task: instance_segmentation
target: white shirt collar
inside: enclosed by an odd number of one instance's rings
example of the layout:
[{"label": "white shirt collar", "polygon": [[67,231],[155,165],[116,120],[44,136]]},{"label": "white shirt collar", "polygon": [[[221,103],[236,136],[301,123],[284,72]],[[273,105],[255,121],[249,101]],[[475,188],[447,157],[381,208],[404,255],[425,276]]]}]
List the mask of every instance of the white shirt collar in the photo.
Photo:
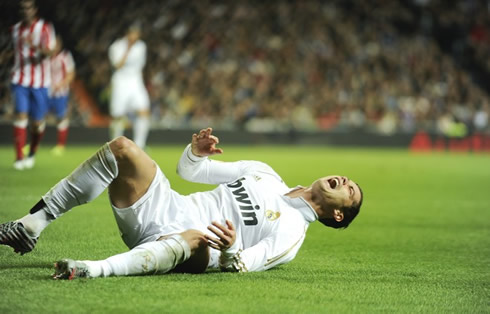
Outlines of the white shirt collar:
[{"label": "white shirt collar", "polygon": [[311,205],[302,197],[291,198],[288,196],[282,195],[284,196],[282,196],[286,203],[287,203],[292,207],[298,210],[302,214],[306,221],[310,223],[314,222],[318,219],[318,215]]}]

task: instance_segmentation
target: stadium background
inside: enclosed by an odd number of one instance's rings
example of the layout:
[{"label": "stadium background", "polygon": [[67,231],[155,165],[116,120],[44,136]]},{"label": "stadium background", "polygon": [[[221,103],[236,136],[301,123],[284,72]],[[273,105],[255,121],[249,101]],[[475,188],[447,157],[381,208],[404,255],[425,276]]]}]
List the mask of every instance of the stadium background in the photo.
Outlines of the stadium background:
[{"label": "stadium background", "polygon": [[[109,0],[99,1],[57,1],[40,0],[40,15],[52,21],[77,61],[77,81],[73,84],[72,111],[72,127],[106,127],[111,70],[107,55],[108,46],[135,20],[143,22],[143,38],[148,44],[148,61],[145,70],[145,80],[152,100],[152,128],[158,130],[197,129],[211,125],[217,130],[259,133],[277,133],[271,140],[281,137],[283,141],[304,139],[303,133],[309,134],[344,135],[343,143],[363,135],[363,139],[349,144],[369,144],[369,134],[386,145],[400,144],[405,147],[417,131],[427,131],[433,139],[464,138],[475,133],[488,135],[489,95],[490,90],[489,5],[487,1],[242,1],[232,3],[209,1],[145,1],[141,2]],[[19,19],[16,1],[9,1],[1,3],[0,74],[0,116],[2,125],[10,124],[13,107],[9,91],[9,27]],[[149,142],[162,142],[171,137],[152,134]],[[9,141],[9,129],[3,127],[1,142]],[[405,135],[390,141],[387,136]],[[262,136],[260,140],[267,140],[272,137]],[[72,140],[79,138],[73,131]],[[488,147],[483,139],[482,148]],[[358,136],[348,136],[351,131]]]},{"label": "stadium background", "polygon": [[[12,105],[9,90],[8,27],[19,19],[15,1],[0,1],[0,223],[21,217],[49,189],[107,140],[107,106],[110,71],[106,48],[136,18],[144,23],[143,37],[150,48],[145,76],[152,99],[152,132],[150,136],[150,154],[168,176],[175,190],[185,194],[209,188],[183,181],[175,173],[175,165],[193,130],[210,125],[214,127],[225,151],[220,160],[259,159],[271,165],[289,185],[308,184],[321,175],[333,172],[347,175],[361,184],[366,198],[358,218],[347,231],[327,230],[317,223],[312,224],[297,258],[292,263],[267,272],[250,274],[209,273],[197,276],[181,274],[59,282],[51,281],[52,263],[59,258],[100,259],[125,251],[105,195],[67,215],[47,228],[34,252],[21,256],[14,255],[11,249],[0,245],[0,313],[83,313],[188,312],[305,313],[336,312],[354,313],[405,312],[489,313],[490,211],[488,153],[438,153],[413,154],[405,149],[477,151],[488,150],[489,80],[489,1],[203,1],[40,1],[40,14],[54,22],[57,32],[62,34],[78,65],[72,98],[72,128],[65,156],[57,158],[50,155],[54,126],[50,125],[33,170],[18,172],[12,169],[13,154],[11,130]],[[237,144],[284,144],[280,145],[232,145]]]}]

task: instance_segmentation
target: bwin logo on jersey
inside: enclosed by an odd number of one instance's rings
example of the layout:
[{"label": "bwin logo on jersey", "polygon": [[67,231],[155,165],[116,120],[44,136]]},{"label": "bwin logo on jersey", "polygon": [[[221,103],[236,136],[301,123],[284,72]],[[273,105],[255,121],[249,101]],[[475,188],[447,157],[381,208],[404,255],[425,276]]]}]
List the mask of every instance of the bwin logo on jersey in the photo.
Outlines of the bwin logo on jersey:
[{"label": "bwin logo on jersey", "polygon": [[250,226],[257,225],[258,223],[255,210],[259,210],[260,206],[256,205],[254,206],[251,202],[249,196],[247,192],[243,186],[242,181],[246,179],[242,177],[234,182],[226,185],[230,188],[235,199],[239,205],[240,211],[245,225]]}]

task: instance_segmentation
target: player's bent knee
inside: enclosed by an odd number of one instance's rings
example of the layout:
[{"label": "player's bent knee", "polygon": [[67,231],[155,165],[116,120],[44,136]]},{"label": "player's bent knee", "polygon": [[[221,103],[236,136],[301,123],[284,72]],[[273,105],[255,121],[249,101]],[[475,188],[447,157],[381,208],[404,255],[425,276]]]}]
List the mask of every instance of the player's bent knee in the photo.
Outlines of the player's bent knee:
[{"label": "player's bent knee", "polygon": [[109,143],[111,150],[113,150],[113,153],[122,152],[120,151],[126,150],[131,147],[134,143],[131,140],[124,136],[120,136],[114,139]]},{"label": "player's bent knee", "polygon": [[121,136],[116,138],[109,143],[110,148],[117,160],[120,161],[130,159],[134,156],[138,154],[140,151],[139,147],[131,140],[124,136]]}]

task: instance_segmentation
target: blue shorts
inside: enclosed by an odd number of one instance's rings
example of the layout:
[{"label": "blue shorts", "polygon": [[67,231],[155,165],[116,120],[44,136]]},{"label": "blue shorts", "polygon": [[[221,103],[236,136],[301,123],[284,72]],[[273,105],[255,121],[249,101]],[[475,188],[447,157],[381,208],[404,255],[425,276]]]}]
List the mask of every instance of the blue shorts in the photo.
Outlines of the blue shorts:
[{"label": "blue shorts", "polygon": [[14,100],[15,108],[15,113],[27,113],[32,120],[39,121],[43,120],[48,110],[48,101],[49,101],[47,88],[32,88],[21,86],[23,85],[12,84],[11,87]]},{"label": "blue shorts", "polygon": [[49,101],[49,111],[54,113],[58,119],[60,119],[64,117],[66,113],[67,109],[68,99],[68,94],[67,96],[55,97],[50,98]]}]

